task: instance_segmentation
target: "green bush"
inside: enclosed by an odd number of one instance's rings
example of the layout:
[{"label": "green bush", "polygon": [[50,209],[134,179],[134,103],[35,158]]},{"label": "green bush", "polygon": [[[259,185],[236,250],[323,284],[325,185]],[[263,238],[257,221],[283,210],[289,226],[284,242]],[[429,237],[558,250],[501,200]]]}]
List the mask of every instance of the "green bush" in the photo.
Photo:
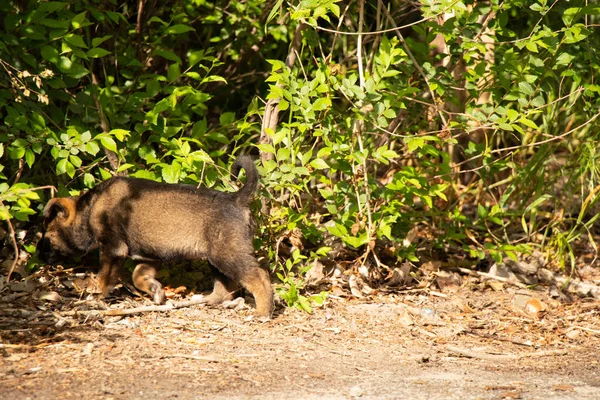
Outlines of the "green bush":
[{"label": "green bush", "polygon": [[[365,264],[373,281],[383,283],[388,272],[407,259],[414,263],[437,258],[453,262],[511,257],[539,248],[552,255],[558,266],[576,266],[575,242],[588,238],[593,247],[593,225],[598,222],[599,88],[597,83],[600,7],[581,1],[559,2],[511,0],[483,2],[423,1],[421,5],[403,2],[269,1],[171,1],[138,10],[138,2],[77,0],[72,2],[11,2],[1,5],[0,56],[0,218],[25,222],[39,213],[47,195],[29,189],[53,184],[62,194],[79,192],[117,173],[170,182],[200,183],[230,191],[227,167],[236,154],[247,151],[262,157],[261,232],[259,243],[281,283],[280,294],[288,304],[310,310],[310,302],[303,295],[303,276],[315,260],[324,259],[353,268]],[[262,118],[268,106],[277,105],[278,125],[270,126]],[[293,234],[300,237],[288,255],[278,250],[280,242]]]}]

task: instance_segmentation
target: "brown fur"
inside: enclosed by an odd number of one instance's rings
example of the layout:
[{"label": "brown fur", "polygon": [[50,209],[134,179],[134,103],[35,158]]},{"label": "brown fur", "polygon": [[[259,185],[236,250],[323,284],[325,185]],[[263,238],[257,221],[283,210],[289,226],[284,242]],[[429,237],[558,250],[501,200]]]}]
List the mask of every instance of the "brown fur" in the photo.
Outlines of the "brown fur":
[{"label": "brown fur", "polygon": [[44,234],[38,246],[39,257],[50,263],[65,257],[81,256],[96,248],[100,250],[99,286],[104,296],[109,294],[119,280],[122,263],[127,258],[143,261],[134,269],[133,283],[139,289],[151,295],[156,303],[164,302],[163,286],[155,279],[156,267],[160,261],[207,259],[215,270],[215,283],[213,293],[206,298],[206,303],[217,304],[229,299],[240,284],[252,293],[255,298],[258,316],[270,316],[273,308],[273,293],[268,273],[260,268],[253,254],[253,223],[249,206],[258,184],[258,173],[250,157],[241,156],[234,163],[232,173],[237,174],[242,167],[247,172],[246,184],[238,192],[228,193],[186,185],[174,185],[133,178],[116,177],[106,181],[79,197],[58,198],[50,200],[44,210]]}]

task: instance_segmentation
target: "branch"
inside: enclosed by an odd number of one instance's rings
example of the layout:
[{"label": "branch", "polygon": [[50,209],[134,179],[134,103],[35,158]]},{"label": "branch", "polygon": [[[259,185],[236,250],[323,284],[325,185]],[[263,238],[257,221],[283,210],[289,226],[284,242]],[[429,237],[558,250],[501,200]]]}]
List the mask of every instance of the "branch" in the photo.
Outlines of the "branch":
[{"label": "branch", "polygon": [[547,356],[563,355],[567,353],[567,350],[552,350],[521,354],[493,354],[470,350],[450,345],[446,345],[445,348],[449,351],[466,357],[479,359],[493,361],[512,361],[524,358],[546,357]]},{"label": "branch", "polygon": [[[447,126],[447,122],[442,113],[436,105],[436,99],[435,95],[431,89],[429,81],[425,73],[422,68],[418,63],[404,39],[402,35],[399,30],[396,30],[396,34],[400,40],[407,54],[413,63],[426,84],[429,92],[431,96],[432,101],[444,126]],[[388,10],[384,6],[382,0],[378,0],[379,7],[383,9],[390,24],[394,27],[396,27],[396,24]]]},{"label": "branch", "polygon": [[[19,259],[19,252],[15,231],[12,224],[10,220],[10,214],[7,207],[3,203],[4,196],[0,196],[0,206],[5,212],[8,217],[7,222],[9,228],[10,234],[11,239],[13,244],[15,257],[12,264],[7,276],[7,282],[9,282],[12,274],[14,270]],[[12,195],[39,190],[51,189],[51,197],[54,197],[54,193],[57,189],[53,186],[47,185],[49,186],[43,186],[26,189],[21,189],[10,193]]]},{"label": "branch", "polygon": [[[278,105],[281,99],[277,98],[271,98],[266,104],[265,109],[259,142],[261,144],[271,144],[272,142],[271,136],[266,132],[269,130],[274,133],[278,122]],[[301,47],[302,39],[302,31],[306,28],[306,24],[300,22],[297,26],[292,44],[285,63],[287,67],[291,69],[295,63],[299,48]],[[261,160],[264,162],[273,158],[273,154],[261,151]],[[278,86],[282,87],[279,83]]]},{"label": "branch", "polygon": [[149,312],[162,312],[171,311],[175,309],[190,307],[190,306],[202,304],[206,304],[206,298],[203,298],[175,303],[161,305],[143,306],[134,308],[126,309],[93,310],[77,310],[64,312],[59,314],[61,316],[71,316],[84,315],[95,316],[93,315],[102,316],[121,316],[137,314]]},{"label": "branch", "polygon": [[7,282],[10,281],[11,274],[12,274],[17,263],[19,258],[19,254],[18,245],[16,239],[15,231],[10,220],[10,215],[7,208],[0,199],[0,205],[4,211],[8,216],[6,221],[8,225],[10,233],[11,240],[13,244],[15,257],[12,264],[7,276]]},{"label": "branch", "polygon": [[[94,90],[92,96],[98,112],[101,127],[104,133],[109,133],[109,125],[100,103],[98,99],[97,95]],[[117,154],[107,148],[103,147],[105,155],[106,155],[112,170],[115,172],[119,169],[119,160]],[[99,82],[97,77],[95,73],[92,73],[92,81],[95,86],[99,88]]]}]

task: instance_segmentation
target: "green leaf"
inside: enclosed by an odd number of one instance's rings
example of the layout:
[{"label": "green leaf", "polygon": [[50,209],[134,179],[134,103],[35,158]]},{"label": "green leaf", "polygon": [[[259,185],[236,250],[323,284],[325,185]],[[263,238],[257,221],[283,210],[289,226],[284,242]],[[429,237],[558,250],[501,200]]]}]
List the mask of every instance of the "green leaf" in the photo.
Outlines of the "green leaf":
[{"label": "green leaf", "polygon": [[92,41],[92,47],[96,47],[98,46],[107,40],[113,37],[111,36],[113,35],[105,35],[107,36],[93,38]]},{"label": "green leaf", "polygon": [[82,161],[79,157],[74,155],[70,155],[69,158],[70,162],[76,167],[78,168],[81,167],[82,163]]},{"label": "green leaf", "polygon": [[95,185],[95,181],[94,176],[89,173],[85,173],[84,176],[84,184],[87,188],[91,188]]},{"label": "green leaf", "polygon": [[59,54],[58,50],[50,46],[46,45],[41,48],[41,52],[42,58],[55,64],[59,62]]},{"label": "green leaf", "polygon": [[310,167],[311,166],[316,169],[326,169],[330,168],[328,164],[322,159],[320,158],[315,158],[317,159],[313,159],[310,163]]},{"label": "green leaf", "polygon": [[111,52],[102,48],[98,47],[90,49],[86,52],[87,56],[91,58],[99,58],[111,54]]},{"label": "green leaf", "polygon": [[587,30],[583,24],[576,24],[571,27],[564,29],[564,34],[565,32],[564,41],[565,44],[571,44],[579,42],[587,38],[589,34],[589,30]]},{"label": "green leaf", "polygon": [[86,19],[86,12],[83,12],[79,14],[72,18],[71,23],[74,29],[78,29],[81,28],[83,23]]},{"label": "green leaf", "polygon": [[600,5],[596,4],[591,4],[584,7],[576,7],[568,8],[562,12],[562,18],[566,26],[570,26],[576,19],[582,18],[586,15],[600,15]]},{"label": "green leaf", "polygon": [[91,142],[86,143],[84,147],[86,152],[90,154],[95,156],[100,150],[100,148],[98,144],[94,141],[89,141]]},{"label": "green leaf", "polygon": [[8,148],[8,154],[9,158],[14,160],[23,158],[25,154],[26,150],[24,147],[14,147],[12,146]]},{"label": "green leaf", "polygon": [[276,159],[281,162],[282,161],[287,161],[290,157],[290,149],[286,147],[283,147],[278,149],[276,155]]},{"label": "green leaf", "polygon": [[276,3],[272,5],[271,10],[268,16],[267,20],[265,24],[265,30],[267,25],[271,22],[276,15],[278,15],[281,10],[281,6],[283,2],[283,0],[277,0],[277,2]]},{"label": "green leaf", "polygon": [[533,95],[535,91],[534,87],[529,83],[527,82],[521,81],[523,82],[519,82],[518,86],[520,90],[521,93],[527,96]]},{"label": "green leaf", "polygon": [[54,2],[50,1],[52,2],[40,2],[39,6],[38,7],[38,11],[44,13],[52,13],[63,9],[67,4],[68,3],[58,2]]},{"label": "green leaf", "polygon": [[572,62],[571,61],[576,57],[568,53],[564,52],[559,54],[555,61],[555,67],[558,66],[565,66],[570,64]]},{"label": "green leaf", "polygon": [[26,162],[30,169],[33,165],[35,160],[35,155],[33,151],[29,148],[27,148],[25,154],[25,158]]},{"label": "green leaf", "polygon": [[181,64],[181,60],[174,52],[165,50],[157,50],[153,52],[155,53],[153,54],[158,55],[168,60],[173,61],[179,64]]},{"label": "green leaf", "polygon": [[319,97],[313,104],[313,110],[317,111],[324,110],[332,106],[331,99],[328,97]]},{"label": "green leaf", "polygon": [[518,121],[524,125],[531,128],[535,130],[539,130],[539,127],[532,121],[524,117],[523,117],[518,120]]},{"label": "green leaf", "polygon": [[423,147],[425,143],[425,140],[421,137],[412,137],[408,138],[405,138],[404,140],[410,152],[413,152],[418,149]]},{"label": "green leaf", "polygon": [[68,34],[66,35],[65,35],[64,39],[69,45],[81,48],[87,48],[87,46],[85,42],[81,36],[80,35],[72,34]]},{"label": "green leaf", "polygon": [[359,236],[357,237],[347,236],[343,238],[343,241],[351,246],[355,248],[358,248],[368,243],[369,241],[368,233],[364,232]]},{"label": "green leaf", "polygon": [[181,73],[180,68],[178,63],[174,63],[169,66],[167,70],[167,77],[170,82],[172,82],[178,79],[181,75]]},{"label": "green leaf", "polygon": [[199,63],[203,60],[205,59],[205,52],[204,50],[201,50],[197,51],[191,52],[188,59],[189,63],[189,68],[190,68]]},{"label": "green leaf", "polygon": [[165,33],[168,34],[180,34],[192,31],[195,31],[195,29],[187,25],[181,24],[176,24],[166,29]]},{"label": "green leaf", "polygon": [[235,120],[235,113],[231,112],[225,112],[220,115],[219,120],[220,125],[224,127],[224,126],[228,126],[232,124]]},{"label": "green leaf", "polygon": [[130,131],[123,129],[112,129],[109,133],[109,135],[115,136],[118,140],[122,142],[125,138],[125,137],[130,136]]},{"label": "green leaf", "polygon": [[181,172],[181,166],[178,162],[173,162],[173,164],[164,166],[161,171],[163,180],[168,183],[178,183],[179,181],[180,176]]},{"label": "green leaf", "polygon": [[66,166],[68,162],[69,161],[65,158],[64,158],[60,160],[59,161],[56,166],[56,171],[57,175],[61,175],[65,173],[66,171]]},{"label": "green leaf", "polygon": [[76,62],[73,62],[68,58],[64,56],[61,56],[58,63],[58,68],[63,72],[74,78],[78,79],[88,74],[90,71],[85,68],[80,64]]},{"label": "green leaf", "polygon": [[262,143],[264,144],[259,144],[255,146],[261,151],[266,153],[275,154],[275,150],[273,146],[272,145],[267,143]]},{"label": "green leaf", "polygon": [[485,219],[488,215],[488,211],[483,205],[479,204],[478,204],[478,215],[481,219]]},{"label": "green leaf", "polygon": [[116,143],[113,138],[105,135],[100,136],[100,135],[98,136],[102,144],[102,146],[111,151],[115,153],[117,152],[117,148]]},{"label": "green leaf", "polygon": [[[69,177],[74,177],[76,170],[75,171],[75,166],[69,161],[67,161],[66,164],[66,172]],[[65,158],[64,160],[66,160]]]}]

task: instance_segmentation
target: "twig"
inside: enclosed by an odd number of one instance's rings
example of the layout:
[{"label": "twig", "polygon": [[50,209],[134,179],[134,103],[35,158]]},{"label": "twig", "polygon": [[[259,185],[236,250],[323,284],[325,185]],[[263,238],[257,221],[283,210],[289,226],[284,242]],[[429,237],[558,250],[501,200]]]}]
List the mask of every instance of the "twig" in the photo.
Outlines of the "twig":
[{"label": "twig", "polygon": [[[361,162],[362,170],[365,199],[364,205],[367,216],[367,230],[369,241],[366,251],[362,258],[361,265],[366,262],[368,254],[373,250],[372,239],[374,233],[370,200],[370,191],[368,174],[367,161],[365,156]],[[357,59],[359,75],[359,83],[360,87],[364,92],[365,82],[362,52],[363,54],[363,34],[362,36],[364,21],[364,0],[358,0],[359,10],[359,18],[357,44]],[[357,119],[354,124],[354,128],[353,132],[356,136],[360,151],[364,154],[364,147],[362,137],[364,129],[364,119]],[[356,186],[357,203],[360,211],[362,212],[360,204],[360,196],[358,188]],[[352,167],[355,180],[358,175],[353,164]],[[380,266],[379,259],[375,256],[376,263]],[[375,255],[375,251],[371,252]]]},{"label": "twig", "polygon": [[[12,264],[7,276],[7,282],[9,282],[12,274],[18,262],[19,258],[19,252],[15,231],[10,220],[10,215],[7,208],[2,201],[5,197],[0,197],[0,205],[8,217],[6,221],[8,225],[11,239],[13,244],[15,257]],[[48,185],[47,186],[43,186],[25,189],[21,189],[10,193],[12,195],[17,195],[22,193],[35,191],[40,190],[51,189],[51,197],[54,197],[54,194],[57,190],[54,186]]]},{"label": "twig", "polygon": [[[495,154],[507,151],[519,150],[522,149],[539,146],[545,144],[561,140],[572,133],[577,131],[582,128],[591,123],[600,116],[600,113],[597,113],[588,120],[580,125],[562,134],[550,137],[550,138],[536,142],[512,146],[504,148],[494,149],[488,152],[482,153],[456,164],[457,167],[483,157],[491,154]],[[435,179],[442,177],[449,174],[439,175],[432,177]]]},{"label": "twig", "polygon": [[143,20],[142,19],[144,8],[144,6],[145,0],[139,0],[138,7],[138,11],[136,29],[136,33],[141,36],[142,32],[142,24]]},{"label": "twig", "polygon": [[579,326],[571,326],[571,329],[577,329],[585,331],[591,333],[595,335],[599,335],[600,337],[600,330],[593,329]]},{"label": "twig", "polygon": [[10,281],[10,278],[19,259],[19,251],[14,228],[10,220],[10,215],[7,208],[0,199],[0,205],[8,217],[6,221],[10,232],[11,241],[12,241],[14,249],[14,259],[10,269],[7,276],[7,282]]},{"label": "twig", "polygon": [[517,281],[510,279],[498,276],[492,275],[488,273],[478,271],[474,271],[466,268],[458,268],[460,272],[470,275],[477,275],[487,279],[491,279],[510,284],[514,285],[520,288],[527,288],[527,285]]},{"label": "twig", "polygon": [[[259,144],[272,144],[272,139],[268,132],[269,130],[274,132],[278,122],[278,115],[280,98],[271,98],[266,104],[261,129]],[[285,63],[287,67],[291,69],[295,63],[298,51],[302,43],[302,31],[306,28],[306,24],[300,22],[297,27],[293,41]],[[273,154],[261,151],[261,160],[264,162],[273,159]],[[282,86],[279,83],[278,86]]]},{"label": "twig", "polygon": [[191,359],[200,361],[213,362],[222,362],[223,360],[218,359],[214,357],[206,356],[202,356],[183,354],[170,354],[168,355],[164,355],[160,358],[162,359],[169,358],[180,358]]},{"label": "twig", "polygon": [[27,321],[15,319],[4,319],[0,321],[0,326],[26,325],[33,326],[55,326],[57,321],[54,320],[50,321]]},{"label": "twig", "polygon": [[[439,108],[436,104],[436,97],[430,85],[429,80],[427,76],[422,68],[415,58],[399,30],[397,30],[396,34],[400,40],[407,54],[413,63],[415,67],[424,80],[427,86],[428,91],[430,95],[434,106],[442,122],[443,126],[447,126],[448,125],[446,120]],[[383,9],[390,24],[394,27],[396,27],[395,21],[389,12],[384,6],[382,0],[379,0],[379,6]]]},{"label": "twig", "polygon": [[448,351],[465,356],[465,357],[493,361],[512,361],[527,358],[533,358],[567,354],[567,350],[553,350],[543,351],[521,354],[491,354],[458,347],[450,345],[446,345],[445,347]]},{"label": "twig", "polygon": [[[390,32],[402,30],[431,20],[435,20],[439,15],[445,14],[448,10],[452,9],[458,1],[455,1],[446,8],[439,13],[431,17],[424,17],[419,20],[403,25],[399,27],[395,26],[392,28],[387,29],[368,32],[362,33],[365,35],[379,35]],[[308,25],[315,29],[331,33],[345,35],[350,36],[354,36],[361,35],[357,32],[347,32],[339,31],[339,24],[337,30],[323,27],[316,25]]]},{"label": "twig", "polygon": [[464,331],[467,333],[478,337],[482,337],[488,339],[495,340],[512,343],[516,345],[530,347],[535,346],[531,343],[509,338],[500,336],[496,334],[492,334],[482,333],[474,329],[469,329]]},{"label": "twig", "polygon": [[194,305],[205,304],[207,299],[202,298],[200,299],[162,305],[157,305],[137,307],[128,309],[91,310],[77,310],[60,313],[61,316],[92,315],[107,316],[121,316],[151,312],[163,312],[181,308],[189,307]]},{"label": "twig", "polygon": [[[100,125],[104,133],[109,133],[109,127],[108,122],[98,98],[98,97],[94,90],[92,97],[98,111]],[[116,173],[119,167],[119,162],[118,155],[114,152],[103,146],[104,152],[107,158],[112,169]],[[92,81],[93,85],[97,88],[99,87],[99,81],[95,73],[92,73]]]}]

